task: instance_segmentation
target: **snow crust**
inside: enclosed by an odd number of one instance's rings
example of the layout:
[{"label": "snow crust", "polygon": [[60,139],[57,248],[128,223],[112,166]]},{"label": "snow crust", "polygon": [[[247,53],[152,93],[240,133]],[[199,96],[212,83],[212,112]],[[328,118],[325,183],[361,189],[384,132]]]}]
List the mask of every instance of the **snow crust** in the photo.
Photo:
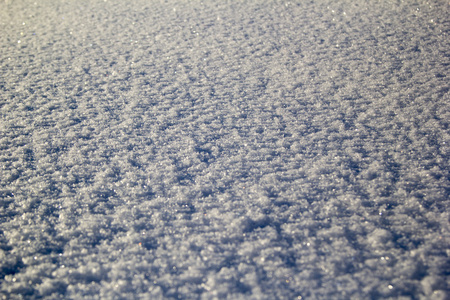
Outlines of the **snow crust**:
[{"label": "snow crust", "polygon": [[5,299],[430,299],[449,299],[450,110],[449,81],[449,1],[324,1],[185,1],[181,0],[153,1],[40,1],[18,0],[0,3],[0,295]]}]

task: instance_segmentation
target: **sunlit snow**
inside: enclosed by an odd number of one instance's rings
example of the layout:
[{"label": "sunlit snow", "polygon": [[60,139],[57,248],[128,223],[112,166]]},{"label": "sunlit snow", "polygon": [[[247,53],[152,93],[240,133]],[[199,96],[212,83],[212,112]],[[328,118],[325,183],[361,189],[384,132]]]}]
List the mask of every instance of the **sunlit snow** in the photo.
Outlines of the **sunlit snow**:
[{"label": "sunlit snow", "polygon": [[449,89],[449,1],[349,1],[258,1],[184,1],[180,0],[132,1],[49,1],[11,0],[0,3],[0,298],[11,299],[449,299],[449,206],[450,104]]}]

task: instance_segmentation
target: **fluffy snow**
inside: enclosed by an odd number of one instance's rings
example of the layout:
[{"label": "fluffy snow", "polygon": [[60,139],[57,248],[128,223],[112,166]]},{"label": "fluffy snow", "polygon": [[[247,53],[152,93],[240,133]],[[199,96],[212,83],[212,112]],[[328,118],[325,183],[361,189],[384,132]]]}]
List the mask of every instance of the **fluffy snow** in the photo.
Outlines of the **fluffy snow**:
[{"label": "fluffy snow", "polygon": [[12,0],[0,3],[0,299],[14,299],[448,299],[450,267],[450,164],[450,97],[449,88],[450,38],[450,2],[442,0],[314,1],[253,0],[233,1],[138,0],[134,1]]}]

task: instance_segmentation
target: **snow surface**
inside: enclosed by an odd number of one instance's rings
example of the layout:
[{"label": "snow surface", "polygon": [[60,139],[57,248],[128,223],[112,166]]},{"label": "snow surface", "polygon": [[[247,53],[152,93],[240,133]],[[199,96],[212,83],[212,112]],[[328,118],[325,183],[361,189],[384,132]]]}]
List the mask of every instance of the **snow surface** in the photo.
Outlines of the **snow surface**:
[{"label": "snow surface", "polygon": [[0,294],[5,299],[372,299],[449,299],[450,111],[449,74],[450,52],[450,2],[442,0],[242,1],[138,0],[134,1],[12,0],[0,3]]}]

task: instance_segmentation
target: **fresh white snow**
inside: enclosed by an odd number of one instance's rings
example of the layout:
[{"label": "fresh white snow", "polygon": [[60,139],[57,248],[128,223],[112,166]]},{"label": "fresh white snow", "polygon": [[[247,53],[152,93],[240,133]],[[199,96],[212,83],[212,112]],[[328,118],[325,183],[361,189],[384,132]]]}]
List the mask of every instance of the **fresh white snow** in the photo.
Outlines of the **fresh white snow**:
[{"label": "fresh white snow", "polygon": [[138,0],[134,1],[12,0],[0,3],[0,298],[7,299],[436,299],[448,299],[450,267],[450,164],[450,97],[449,88],[450,38],[450,2],[441,0],[315,1],[250,0],[232,1]]}]

